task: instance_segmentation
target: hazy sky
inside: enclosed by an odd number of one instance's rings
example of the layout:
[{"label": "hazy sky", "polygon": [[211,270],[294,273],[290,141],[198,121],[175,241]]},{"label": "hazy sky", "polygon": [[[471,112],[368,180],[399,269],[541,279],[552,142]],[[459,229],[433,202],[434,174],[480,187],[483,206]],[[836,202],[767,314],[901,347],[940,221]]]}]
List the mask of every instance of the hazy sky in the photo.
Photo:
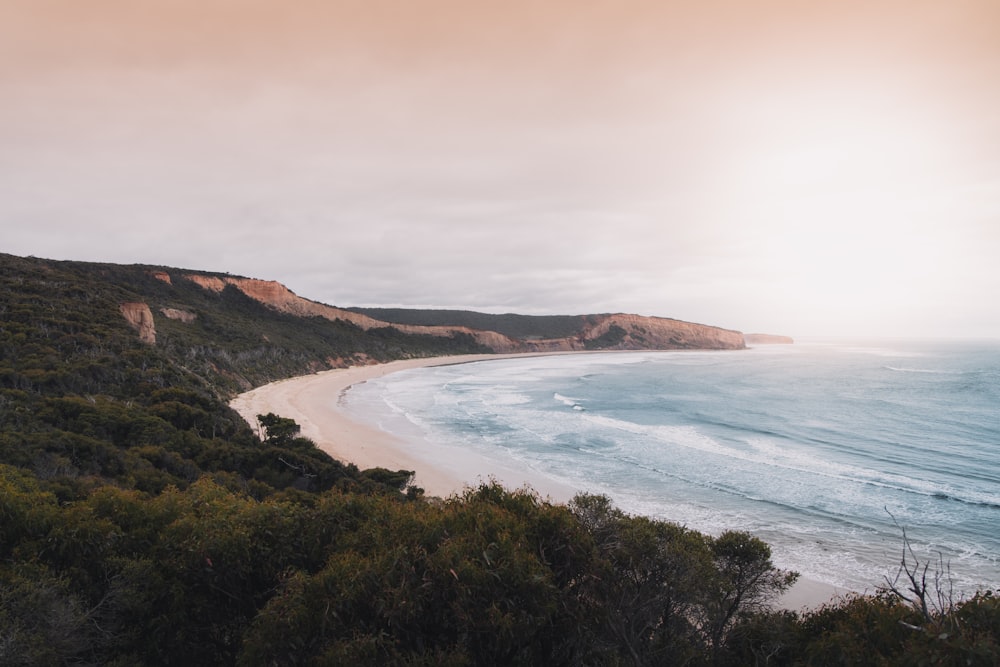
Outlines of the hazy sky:
[{"label": "hazy sky", "polygon": [[160,264],[279,280],[302,296],[330,304],[432,306],[537,314],[627,311],[790,335],[960,335],[1000,337],[1000,2],[996,0],[708,0],[670,1],[589,0],[0,0],[0,252],[60,259]]}]

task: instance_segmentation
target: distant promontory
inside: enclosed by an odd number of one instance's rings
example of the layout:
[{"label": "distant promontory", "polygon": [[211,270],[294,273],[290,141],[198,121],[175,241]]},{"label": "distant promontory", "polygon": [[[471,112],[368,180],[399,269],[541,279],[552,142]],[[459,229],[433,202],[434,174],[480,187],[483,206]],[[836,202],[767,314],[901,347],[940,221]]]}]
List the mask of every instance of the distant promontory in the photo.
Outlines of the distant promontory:
[{"label": "distant promontory", "polygon": [[746,345],[765,344],[794,344],[793,338],[787,336],[770,334],[754,333],[743,334]]}]

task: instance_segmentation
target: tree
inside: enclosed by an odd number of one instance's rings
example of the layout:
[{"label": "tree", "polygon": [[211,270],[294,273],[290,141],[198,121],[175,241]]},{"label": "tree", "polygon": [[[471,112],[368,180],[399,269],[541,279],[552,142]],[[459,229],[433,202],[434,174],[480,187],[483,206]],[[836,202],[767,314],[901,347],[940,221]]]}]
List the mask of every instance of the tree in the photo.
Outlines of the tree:
[{"label": "tree", "polygon": [[614,507],[606,496],[580,494],[571,501],[570,509],[595,540],[598,556],[592,570],[589,597],[598,601],[603,613],[599,614],[598,631],[623,660],[635,665],[658,665],[667,661],[679,664],[695,658],[703,649],[703,639],[693,621],[702,616],[704,582],[713,580],[714,566],[709,537],[672,523],[639,516],[629,516]]},{"label": "tree", "polygon": [[282,447],[291,444],[292,440],[297,437],[301,430],[300,426],[292,419],[281,417],[273,413],[269,413],[265,415],[257,415],[257,420],[263,435],[263,442],[270,445]]},{"label": "tree", "polygon": [[[895,524],[900,528],[902,535],[902,548],[899,567],[893,579],[885,578],[887,590],[919,612],[925,623],[936,625],[943,619],[954,618],[954,595],[949,564],[944,563],[943,556],[939,555],[937,565],[932,573],[929,572],[931,564],[929,560],[922,563],[913,550],[905,528],[900,526],[893,515],[886,509]],[[928,583],[928,574],[932,575],[932,582]]]},{"label": "tree", "polygon": [[727,633],[739,617],[766,610],[768,605],[775,597],[789,588],[799,578],[797,573],[776,569],[772,563],[770,547],[761,540],[744,531],[726,531],[709,543],[716,572],[708,581],[703,608],[702,628],[717,662]]}]

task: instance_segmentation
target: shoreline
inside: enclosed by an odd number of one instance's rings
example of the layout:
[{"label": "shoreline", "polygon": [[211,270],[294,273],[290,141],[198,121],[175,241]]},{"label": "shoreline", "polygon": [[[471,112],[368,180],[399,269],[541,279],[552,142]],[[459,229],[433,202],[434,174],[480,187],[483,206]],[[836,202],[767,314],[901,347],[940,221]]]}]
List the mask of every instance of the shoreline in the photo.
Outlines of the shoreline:
[{"label": "shoreline", "polygon": [[[414,484],[423,488],[428,496],[449,497],[478,482],[483,476],[482,470],[472,475],[453,466],[445,469],[443,462],[430,460],[408,451],[409,442],[380,428],[375,424],[357,419],[345,410],[341,402],[343,395],[353,386],[397,372],[416,368],[453,365],[485,361],[540,356],[550,356],[554,353],[514,353],[510,354],[475,354],[409,359],[342,369],[333,369],[277,381],[238,395],[228,403],[252,428],[256,428],[256,416],[271,412],[296,421],[301,428],[301,435],[315,442],[317,447],[339,461],[356,465],[360,469],[379,467],[395,470],[414,470]],[[558,502],[568,501],[576,491],[550,483],[535,489],[540,493],[547,493]],[[514,471],[504,469],[501,481],[516,488],[530,482],[534,486],[538,479],[509,480]]]},{"label": "shoreline", "polygon": [[[387,363],[328,370],[313,374],[289,378],[258,387],[233,398],[229,404],[255,429],[257,415],[271,412],[296,421],[301,428],[301,435],[315,442],[317,447],[341,462],[353,464],[362,469],[377,467],[414,471],[414,484],[423,488],[428,496],[450,497],[490,477],[510,488],[518,488],[528,485],[551,502],[566,503],[579,491],[544,478],[492,462],[486,475],[476,464],[482,465],[483,460],[472,455],[462,460],[441,460],[415,452],[412,443],[353,416],[342,406],[342,397],[352,386],[399,371],[425,367],[454,365],[484,361],[568,354],[587,354],[591,352],[542,352],[538,353],[477,354],[406,359]],[[802,578],[774,604],[782,609],[799,610],[818,607],[849,592],[822,582]]]}]

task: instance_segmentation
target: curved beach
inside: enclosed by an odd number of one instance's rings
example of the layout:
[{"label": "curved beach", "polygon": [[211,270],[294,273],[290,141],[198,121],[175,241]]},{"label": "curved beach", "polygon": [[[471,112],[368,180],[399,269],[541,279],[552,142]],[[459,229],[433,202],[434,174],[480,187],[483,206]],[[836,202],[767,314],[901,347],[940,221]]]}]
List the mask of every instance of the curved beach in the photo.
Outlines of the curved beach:
[{"label": "curved beach", "polygon": [[256,424],[256,416],[271,412],[294,420],[300,425],[302,435],[314,441],[319,448],[338,460],[356,465],[362,469],[378,467],[416,471],[414,482],[432,496],[448,497],[487,477],[493,477],[514,489],[527,484],[554,501],[566,502],[576,491],[513,469],[492,466],[485,471],[481,460],[471,457],[464,461],[430,461],[413,448],[413,444],[383,430],[376,425],[359,420],[343,409],[339,399],[351,386],[395,372],[415,368],[540,355],[528,353],[503,355],[492,354],[448,356],[402,360],[381,364],[330,370],[280,381],[259,387],[234,398],[230,404],[252,427]]},{"label": "curved beach", "polygon": [[373,425],[357,421],[348,416],[339,403],[340,396],[353,385],[400,370],[444,363],[477,360],[479,354],[468,357],[413,359],[374,365],[330,370],[280,381],[259,387],[234,398],[230,404],[251,426],[255,426],[257,415],[271,413],[293,419],[300,425],[302,435],[314,441],[319,448],[338,460],[356,465],[362,469],[377,467],[417,471],[415,482],[432,495],[448,496],[462,488],[462,480],[426,466],[420,466],[399,439]]},{"label": "curved beach", "polygon": [[[302,435],[314,441],[318,447],[336,459],[357,465],[361,469],[377,467],[415,471],[414,483],[431,496],[448,497],[488,477],[494,478],[511,488],[528,485],[554,502],[566,502],[578,491],[540,477],[534,477],[525,471],[508,468],[471,456],[464,460],[434,460],[418,448],[419,443],[409,442],[355,417],[343,408],[340,398],[351,386],[392,373],[408,369],[538,355],[526,354],[502,355],[486,354],[410,359],[375,365],[336,369],[288,379],[262,386],[237,396],[230,404],[250,425],[255,425],[257,415],[271,412],[295,420],[301,427]],[[780,601],[782,607],[793,609],[820,605],[845,592],[820,582],[801,579]]]}]

